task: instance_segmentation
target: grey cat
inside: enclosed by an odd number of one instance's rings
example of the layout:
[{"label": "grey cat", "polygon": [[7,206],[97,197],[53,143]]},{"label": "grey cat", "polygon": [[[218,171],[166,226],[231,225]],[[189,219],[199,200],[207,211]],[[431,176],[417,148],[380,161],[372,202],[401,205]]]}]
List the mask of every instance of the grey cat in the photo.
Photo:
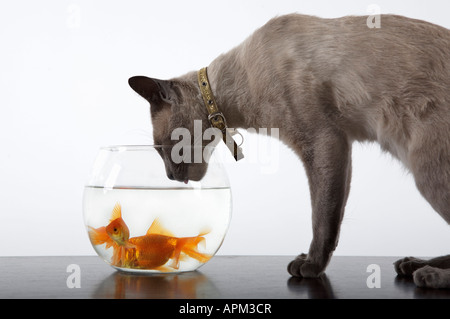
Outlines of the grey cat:
[{"label": "grey cat", "polygon": [[[212,91],[229,127],[238,128],[278,127],[280,140],[289,146],[303,161],[309,182],[313,216],[313,237],[308,254],[301,254],[287,266],[291,276],[306,277],[318,277],[324,272],[337,245],[341,223],[350,188],[352,142],[377,141],[383,150],[393,155],[413,174],[416,185],[423,196],[446,221],[450,224],[450,30],[426,22],[393,15],[381,15],[381,28],[368,28],[367,17],[352,16],[335,19],[324,19],[304,15],[292,14],[272,19],[237,47],[215,59],[207,69]],[[194,120],[202,120],[204,130],[209,127],[208,114],[202,99],[196,72],[192,72],[171,80],[159,80],[137,75],[129,79],[130,86],[150,103],[155,144],[169,145],[167,151],[160,153],[165,160],[168,177],[177,180],[200,179],[206,170],[207,164],[172,163],[170,159],[170,147],[179,141],[171,140],[171,133],[175,128],[184,127],[192,130]],[[410,257],[397,261],[394,266],[399,275],[413,276],[415,284],[422,287],[450,288],[450,255],[426,261]]]}]

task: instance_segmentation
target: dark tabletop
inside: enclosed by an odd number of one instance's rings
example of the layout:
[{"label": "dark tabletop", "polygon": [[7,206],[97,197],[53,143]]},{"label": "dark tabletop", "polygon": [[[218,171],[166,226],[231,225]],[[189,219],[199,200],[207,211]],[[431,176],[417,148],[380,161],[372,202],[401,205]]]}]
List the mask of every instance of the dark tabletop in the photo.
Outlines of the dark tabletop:
[{"label": "dark tabletop", "polygon": [[[207,299],[259,299],[360,298],[368,299],[377,298],[401,299],[422,298],[450,298],[450,290],[418,289],[410,278],[397,277],[392,264],[398,257],[348,257],[334,256],[325,274],[321,279],[305,279],[291,278],[285,268],[293,257],[285,256],[216,256],[196,271],[178,274],[137,275],[118,272],[96,256],[70,257],[0,257],[0,298],[62,298],[66,299],[79,298],[134,298]],[[374,269],[367,266],[374,264],[379,266],[378,278],[373,279]],[[380,288],[368,288],[374,280],[380,283]]]}]

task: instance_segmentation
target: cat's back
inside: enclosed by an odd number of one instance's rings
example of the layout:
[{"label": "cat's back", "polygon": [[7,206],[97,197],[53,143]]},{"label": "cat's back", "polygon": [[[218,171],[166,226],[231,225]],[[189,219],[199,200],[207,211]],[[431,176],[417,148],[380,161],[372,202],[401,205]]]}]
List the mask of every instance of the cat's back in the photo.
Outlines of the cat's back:
[{"label": "cat's back", "polygon": [[[410,127],[423,125],[425,118],[434,118],[427,122],[447,128],[450,121],[448,113],[450,106],[450,33],[448,29],[423,21],[396,15],[381,15],[379,28],[370,28],[370,16],[349,16],[333,19],[327,19],[297,14],[291,14],[274,18],[255,32],[241,47],[242,64],[246,68],[248,82],[254,96],[273,95],[272,100],[276,100],[277,88],[289,93],[288,100],[296,105],[307,105],[304,100],[312,92],[327,92],[334,106],[351,125],[361,138],[380,139],[380,127],[385,127],[390,135],[407,136],[406,130]],[[285,89],[292,88],[290,92]]]},{"label": "cat's back", "polygon": [[[299,51],[303,50],[310,51],[315,48],[331,48],[340,49],[341,53],[357,50],[361,52],[370,50],[378,45],[385,52],[390,47],[395,50],[401,48],[408,48],[414,50],[422,46],[423,51],[427,48],[436,47],[442,50],[442,54],[450,56],[450,30],[428,22],[397,15],[380,15],[378,19],[380,25],[372,25],[375,17],[367,16],[347,16],[339,18],[327,19],[301,14],[290,14],[273,18],[253,34],[250,40],[255,46],[271,48],[282,50],[277,44],[282,44],[286,48],[294,47]],[[343,47],[343,45],[349,45],[353,47]]]},{"label": "cat's back", "polygon": [[450,87],[450,31],[445,28],[423,21],[395,15],[380,15],[380,28],[369,28],[368,21],[371,17],[364,16],[349,16],[332,19],[326,19],[300,14],[291,14],[273,18],[248,38],[238,50],[241,63],[246,69],[251,82],[257,82],[266,87],[273,85],[273,81],[295,80],[300,83],[305,83],[304,76],[308,76],[318,82],[332,81],[345,94],[347,89],[351,90],[356,85],[361,87],[360,93],[353,91],[354,103],[360,102],[365,96],[376,96],[378,92],[390,92],[394,94],[404,86],[406,82],[425,80],[433,81],[429,85],[445,87]]},{"label": "cat's back", "polygon": [[396,90],[405,82],[418,79],[433,81],[434,86],[438,80],[441,87],[450,86],[450,30],[427,22],[396,15],[381,15],[379,28],[370,28],[370,16],[349,16],[333,19],[325,19],[307,15],[291,14],[274,18],[254,33],[241,47],[243,62],[250,74],[254,74],[260,82],[262,77],[273,81],[274,74],[278,76],[293,75],[285,77],[302,81],[299,77],[307,73],[314,77],[318,82],[331,81],[345,85],[345,79],[357,80],[370,91],[375,92]]},{"label": "cat's back", "polygon": [[273,37],[273,39],[282,39],[294,34],[301,36],[314,36],[338,34],[349,36],[362,32],[368,35],[378,33],[382,33],[386,35],[392,34],[401,37],[409,38],[411,40],[425,40],[440,37],[450,41],[450,30],[435,24],[421,20],[393,14],[382,14],[377,17],[373,16],[347,16],[336,18],[322,18],[315,16],[306,15],[294,13],[275,17],[270,20],[254,33],[260,33],[264,37]]}]

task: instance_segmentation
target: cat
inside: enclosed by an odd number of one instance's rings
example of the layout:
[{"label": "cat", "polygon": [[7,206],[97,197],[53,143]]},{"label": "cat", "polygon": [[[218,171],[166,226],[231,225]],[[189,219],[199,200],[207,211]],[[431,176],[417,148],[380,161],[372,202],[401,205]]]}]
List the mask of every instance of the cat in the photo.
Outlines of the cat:
[{"label": "cat", "polygon": [[[365,16],[350,16],[333,19],[326,19],[298,14],[289,14],[273,18],[256,31],[241,44],[213,60],[207,69],[211,89],[229,128],[279,128],[279,139],[294,151],[302,160],[309,182],[312,210],[313,236],[308,253],[299,255],[288,266],[288,272],[295,277],[317,277],[323,274],[337,245],[352,175],[351,154],[353,142],[378,142],[383,150],[399,160],[413,175],[418,190],[440,216],[450,224],[450,31],[434,24],[397,15],[380,15],[381,28],[369,28]],[[201,179],[208,164],[172,163],[169,149],[179,141],[171,139],[171,131],[182,126],[192,132],[194,120],[201,120],[203,131],[210,127],[208,115],[199,86],[197,71],[170,80],[160,80],[138,75],[129,79],[129,85],[149,102],[155,144],[168,145],[168,149],[160,154],[165,161],[168,178],[181,181]],[[426,261],[411,257],[399,260],[394,264],[398,275],[411,276],[418,287],[450,288],[450,255]]]}]

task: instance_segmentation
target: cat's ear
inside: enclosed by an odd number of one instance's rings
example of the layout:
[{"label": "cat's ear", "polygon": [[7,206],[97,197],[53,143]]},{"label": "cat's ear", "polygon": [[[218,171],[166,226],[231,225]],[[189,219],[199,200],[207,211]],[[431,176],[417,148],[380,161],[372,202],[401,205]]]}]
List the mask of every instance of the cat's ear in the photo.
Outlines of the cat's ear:
[{"label": "cat's ear", "polygon": [[143,76],[134,76],[129,79],[128,82],[131,88],[149,102],[154,110],[158,110],[167,104],[171,104],[175,99],[176,95],[173,89],[173,84],[171,81],[161,80],[151,78]]}]

